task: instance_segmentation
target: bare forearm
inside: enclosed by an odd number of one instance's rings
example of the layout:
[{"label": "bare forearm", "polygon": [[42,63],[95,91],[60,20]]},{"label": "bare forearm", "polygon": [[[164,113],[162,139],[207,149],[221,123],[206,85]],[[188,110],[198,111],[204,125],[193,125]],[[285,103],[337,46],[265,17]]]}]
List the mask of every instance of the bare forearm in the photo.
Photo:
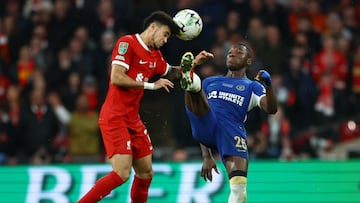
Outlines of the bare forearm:
[{"label": "bare forearm", "polygon": [[120,87],[131,88],[144,88],[144,85],[145,83],[141,81],[136,81],[131,78],[125,73],[126,71],[126,69],[120,66],[116,65],[112,65],[112,69],[110,79],[112,84]]},{"label": "bare forearm", "polygon": [[170,80],[174,80],[178,78],[180,78],[181,74],[181,71],[179,66],[171,66],[168,73],[167,74],[165,78],[169,79]]},{"label": "bare forearm", "polygon": [[120,87],[131,88],[142,88],[144,87],[144,83],[140,81],[136,81],[132,79],[126,75],[122,75],[118,74],[111,77],[111,83],[115,85]]},{"label": "bare forearm", "polygon": [[266,86],[266,97],[267,109],[268,113],[273,114],[275,114],[277,111],[277,98],[274,91],[272,86],[268,86],[267,88]]},{"label": "bare forearm", "polygon": [[204,145],[202,144],[200,144],[201,151],[203,159],[204,158],[213,158],[213,156],[211,150],[212,149],[210,149]]}]

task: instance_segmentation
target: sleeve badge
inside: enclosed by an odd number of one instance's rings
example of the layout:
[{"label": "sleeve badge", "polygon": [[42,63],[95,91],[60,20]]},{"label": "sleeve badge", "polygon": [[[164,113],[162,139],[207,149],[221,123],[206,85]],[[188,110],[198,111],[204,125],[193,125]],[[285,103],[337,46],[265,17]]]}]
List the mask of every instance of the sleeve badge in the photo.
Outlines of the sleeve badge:
[{"label": "sleeve badge", "polygon": [[118,47],[118,53],[122,55],[126,53],[128,48],[128,43],[126,42],[120,42],[119,46]]}]

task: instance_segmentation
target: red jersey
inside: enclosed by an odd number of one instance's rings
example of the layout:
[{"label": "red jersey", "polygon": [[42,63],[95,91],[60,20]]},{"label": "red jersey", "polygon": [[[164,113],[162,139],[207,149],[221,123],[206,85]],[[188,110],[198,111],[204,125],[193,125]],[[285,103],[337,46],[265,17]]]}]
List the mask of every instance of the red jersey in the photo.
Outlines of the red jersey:
[{"label": "red jersey", "polygon": [[[126,68],[127,70],[126,74],[134,80],[139,81],[147,82],[156,75],[166,75],[170,67],[163,58],[161,52],[158,50],[150,50],[141,38],[139,34],[134,35],[127,35],[120,38],[117,42],[112,53],[112,64],[120,65]],[[101,110],[99,120],[108,120],[111,124],[115,120],[120,123],[115,124],[118,126],[136,122],[140,119],[139,115],[139,111],[141,99],[144,93],[144,89],[120,87],[111,83],[110,81],[107,95]]]}]

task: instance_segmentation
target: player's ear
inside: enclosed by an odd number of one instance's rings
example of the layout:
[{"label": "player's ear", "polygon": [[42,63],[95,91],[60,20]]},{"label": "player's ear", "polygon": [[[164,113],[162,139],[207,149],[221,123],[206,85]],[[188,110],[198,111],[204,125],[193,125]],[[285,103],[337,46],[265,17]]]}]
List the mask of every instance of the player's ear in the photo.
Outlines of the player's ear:
[{"label": "player's ear", "polygon": [[246,60],[247,65],[251,65],[252,64],[252,60],[253,59],[249,58]]},{"label": "player's ear", "polygon": [[150,30],[155,30],[157,26],[156,22],[152,22],[149,26]]}]

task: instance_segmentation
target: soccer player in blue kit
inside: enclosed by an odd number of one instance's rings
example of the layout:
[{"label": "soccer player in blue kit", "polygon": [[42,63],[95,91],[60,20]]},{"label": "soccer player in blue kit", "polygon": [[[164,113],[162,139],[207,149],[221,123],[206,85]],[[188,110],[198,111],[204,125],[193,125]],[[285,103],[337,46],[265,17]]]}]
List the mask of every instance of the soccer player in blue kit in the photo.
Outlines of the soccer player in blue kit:
[{"label": "soccer player in blue kit", "polygon": [[246,202],[246,189],[248,166],[248,152],[246,136],[245,123],[248,112],[255,107],[259,107],[269,114],[273,114],[277,112],[277,100],[272,87],[272,80],[270,74],[264,70],[260,70],[253,81],[246,77],[246,70],[252,62],[253,54],[253,50],[245,41],[237,44],[232,45],[228,52],[226,63],[228,70],[227,76],[212,76],[204,79],[202,83],[200,79],[194,72],[194,64],[199,64],[194,57],[191,52],[187,52],[183,55],[181,63],[182,75],[180,82],[182,87],[185,91],[185,100],[186,110],[191,126],[194,139],[200,143],[203,160],[201,175],[205,180],[212,180],[212,170],[218,171],[211,150],[216,149],[220,155],[228,173],[230,188],[230,194],[228,199],[228,203],[242,203]]}]

